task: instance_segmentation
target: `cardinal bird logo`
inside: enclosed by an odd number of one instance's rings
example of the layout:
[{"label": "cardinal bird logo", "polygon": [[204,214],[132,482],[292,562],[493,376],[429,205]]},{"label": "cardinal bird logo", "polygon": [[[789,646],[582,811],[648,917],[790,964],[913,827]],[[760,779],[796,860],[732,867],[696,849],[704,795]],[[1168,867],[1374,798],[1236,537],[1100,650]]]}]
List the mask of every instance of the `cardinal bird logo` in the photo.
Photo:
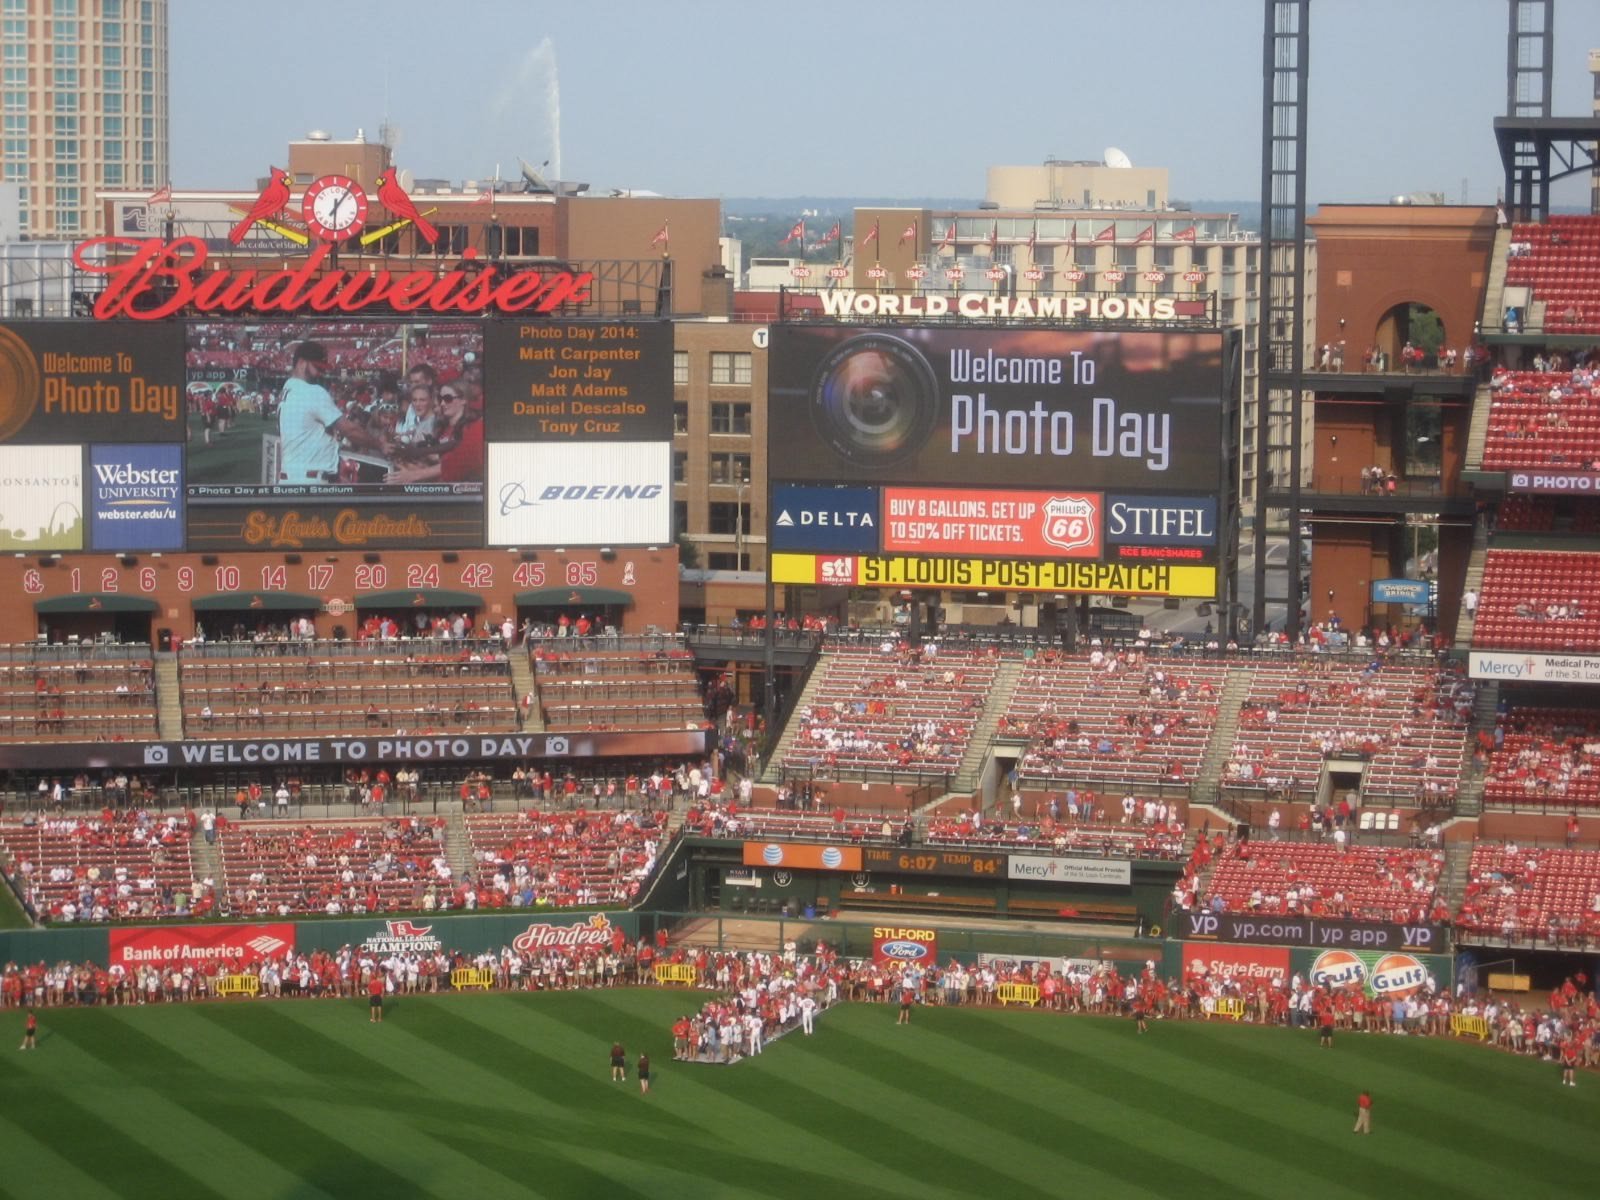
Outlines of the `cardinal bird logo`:
[{"label": "cardinal bird logo", "polygon": [[437,241],[439,231],[420,214],[412,200],[396,181],[396,172],[392,169],[380,175],[377,180],[377,198],[393,216],[410,220],[420,235],[431,245]]},{"label": "cardinal bird logo", "polygon": [[259,221],[270,219],[283,210],[289,204],[291,178],[284,170],[270,166],[268,183],[244,217],[230,232],[228,240],[235,245],[240,244],[248,231]]}]

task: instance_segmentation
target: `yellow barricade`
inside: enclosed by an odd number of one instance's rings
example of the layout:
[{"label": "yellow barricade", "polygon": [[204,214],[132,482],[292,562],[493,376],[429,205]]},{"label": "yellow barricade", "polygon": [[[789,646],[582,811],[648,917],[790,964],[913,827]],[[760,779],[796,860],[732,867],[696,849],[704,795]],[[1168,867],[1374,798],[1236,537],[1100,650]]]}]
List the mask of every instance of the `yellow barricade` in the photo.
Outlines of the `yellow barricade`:
[{"label": "yellow barricade", "polygon": [[224,976],[216,981],[215,990],[217,995],[221,997],[240,995],[251,997],[258,996],[260,989],[260,981],[256,976],[244,974]]},{"label": "yellow barricade", "polygon": [[1451,1018],[1451,1033],[1458,1036],[1475,1036],[1481,1041],[1487,1040],[1489,1036],[1489,1029],[1486,1021],[1483,1017],[1458,1014],[1453,1014]]},{"label": "yellow barricade", "polygon": [[494,986],[495,972],[488,968],[458,968],[451,972],[451,987],[457,990],[463,990],[471,988],[490,989]]},{"label": "yellow barricade", "polygon": [[692,964],[684,963],[656,963],[653,969],[656,982],[663,985],[672,984],[680,984],[693,987],[698,981],[698,968]]},{"label": "yellow barricade", "polygon": [[1488,977],[1488,986],[1491,991],[1503,991],[1526,992],[1531,989],[1531,976],[1511,973],[1490,973]]},{"label": "yellow barricade", "polygon": [[996,989],[996,998],[1001,1005],[1016,1003],[1035,1007],[1040,1001],[1040,990],[1036,985],[1010,982],[999,983]]},{"label": "yellow barricade", "polygon": [[1246,1005],[1243,999],[1231,997],[1217,997],[1214,1002],[1213,1011],[1215,1015],[1226,1017],[1236,1021],[1242,1021],[1246,1014]]}]

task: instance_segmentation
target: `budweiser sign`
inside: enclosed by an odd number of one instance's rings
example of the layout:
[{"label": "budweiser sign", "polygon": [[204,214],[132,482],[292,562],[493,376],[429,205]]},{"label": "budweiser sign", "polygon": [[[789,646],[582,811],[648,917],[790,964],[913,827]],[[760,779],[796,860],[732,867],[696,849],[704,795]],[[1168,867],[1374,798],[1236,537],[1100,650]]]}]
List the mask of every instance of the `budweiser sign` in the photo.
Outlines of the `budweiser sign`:
[{"label": "budweiser sign", "polygon": [[230,966],[239,966],[292,953],[295,946],[295,927],[291,922],[261,925],[247,925],[114,929],[110,931],[110,962],[129,968],[142,965],[174,966],[197,965],[213,962]]},{"label": "budweiser sign", "polygon": [[104,237],[81,243],[74,252],[74,264],[85,273],[105,277],[105,286],[96,299],[94,314],[99,319],[159,320],[179,314],[283,313],[351,314],[381,304],[398,313],[477,314],[490,312],[547,314],[563,306],[588,303],[592,274],[566,270],[502,272],[495,264],[474,265],[475,250],[464,251],[466,266],[440,273],[428,270],[394,272],[384,269],[360,272],[325,268],[333,246],[325,242],[314,247],[304,262],[295,268],[270,271],[209,265],[209,253],[202,239],[187,237],[171,240]]},{"label": "budweiser sign", "polygon": [[575,949],[582,947],[604,947],[612,944],[615,930],[606,916],[597,914],[590,917],[587,922],[568,925],[556,925],[548,923],[532,923],[512,940],[512,946],[515,951],[522,953],[552,948]]}]

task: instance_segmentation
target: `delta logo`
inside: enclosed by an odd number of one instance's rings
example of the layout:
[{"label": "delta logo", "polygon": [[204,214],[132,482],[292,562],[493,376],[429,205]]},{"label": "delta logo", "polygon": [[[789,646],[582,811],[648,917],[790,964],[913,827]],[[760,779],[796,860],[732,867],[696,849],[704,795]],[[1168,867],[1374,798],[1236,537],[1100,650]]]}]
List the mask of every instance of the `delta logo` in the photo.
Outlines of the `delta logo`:
[{"label": "delta logo", "polygon": [[412,954],[434,954],[442,950],[442,940],[432,934],[432,926],[418,926],[409,920],[387,921],[383,930],[372,935],[362,942],[361,947],[364,952],[375,955]]},{"label": "delta logo", "polygon": [[1314,986],[1337,990],[1361,991],[1365,988],[1368,978],[1368,964],[1353,952],[1342,950],[1330,950],[1319,955],[1310,968],[1309,979]]}]

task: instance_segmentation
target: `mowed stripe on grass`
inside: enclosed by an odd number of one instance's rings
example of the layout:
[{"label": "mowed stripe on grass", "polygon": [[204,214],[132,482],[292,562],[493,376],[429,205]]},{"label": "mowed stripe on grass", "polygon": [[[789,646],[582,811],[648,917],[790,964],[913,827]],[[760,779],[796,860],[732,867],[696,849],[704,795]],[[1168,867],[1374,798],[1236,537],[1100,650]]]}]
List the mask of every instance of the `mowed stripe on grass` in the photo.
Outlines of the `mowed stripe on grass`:
[{"label": "mowed stripe on grass", "polygon": [[[399,998],[381,1028],[369,1025],[364,1002],[252,1002],[43,1012],[40,1050],[0,1057],[0,1153],[8,1164],[0,1191],[17,1196],[198,1196],[493,1195],[638,1197],[766,1195],[801,1200],[831,1193],[874,1200],[1087,1188],[1120,1196],[1200,1195],[1369,1197],[1389,1191],[1463,1198],[1556,1193],[1584,1174],[1586,1137],[1600,1111],[1594,1088],[1559,1088],[1557,1068],[1443,1040],[1341,1035],[1334,1051],[1319,1050],[1313,1033],[1201,1023],[1156,1023],[1141,1037],[1127,1021],[986,1010],[917,1009],[911,1027],[896,1027],[894,1008],[846,1005],[820,1018],[816,1037],[790,1036],[732,1068],[673,1063],[668,1028],[699,996],[621,988],[607,992]],[[1374,1137],[1352,1137],[1354,1097],[1365,1086],[1376,1096]],[[612,1084],[605,1059],[614,1039],[629,1048],[630,1081]],[[658,1081],[642,1098],[630,1067],[639,1050],[650,1052]]]}]

